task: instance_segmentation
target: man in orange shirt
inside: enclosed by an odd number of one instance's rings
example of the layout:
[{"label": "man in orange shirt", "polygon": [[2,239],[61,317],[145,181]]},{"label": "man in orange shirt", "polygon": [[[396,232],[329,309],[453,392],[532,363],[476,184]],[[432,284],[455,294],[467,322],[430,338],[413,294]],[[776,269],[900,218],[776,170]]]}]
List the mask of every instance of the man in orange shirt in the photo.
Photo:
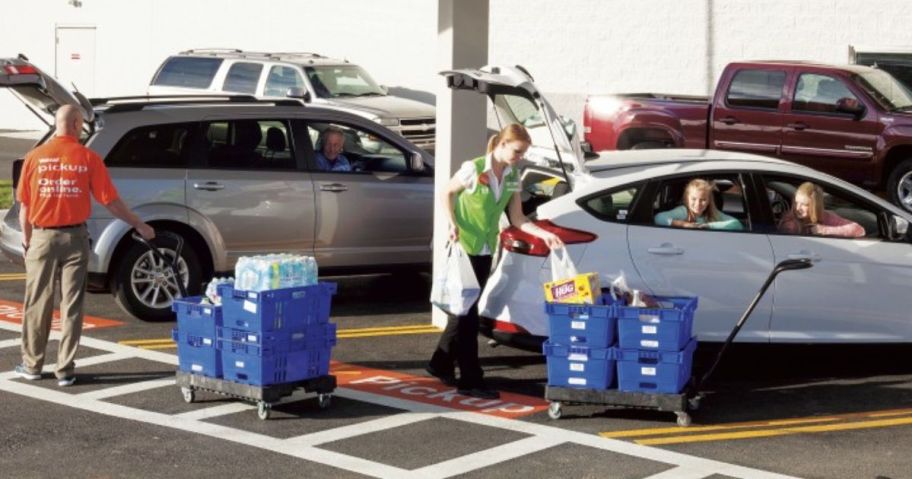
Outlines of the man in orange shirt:
[{"label": "man in orange shirt", "polygon": [[70,386],[75,382],[74,361],[80,338],[83,320],[83,306],[87,280],[87,270],[90,248],[86,223],[91,211],[91,195],[116,217],[131,225],[146,239],[151,240],[155,235],[154,230],[133,213],[120,199],[101,158],[77,140],[84,122],[81,110],[66,104],[56,112],[55,137],[26,154],[16,199],[20,204],[19,220],[23,235],[23,246],[25,251],[26,283],[22,332],[22,363],[14,369],[20,377],[31,380],[40,379],[52,322],[55,277],[59,274],[61,291],[61,337],[55,371],[59,386]]}]

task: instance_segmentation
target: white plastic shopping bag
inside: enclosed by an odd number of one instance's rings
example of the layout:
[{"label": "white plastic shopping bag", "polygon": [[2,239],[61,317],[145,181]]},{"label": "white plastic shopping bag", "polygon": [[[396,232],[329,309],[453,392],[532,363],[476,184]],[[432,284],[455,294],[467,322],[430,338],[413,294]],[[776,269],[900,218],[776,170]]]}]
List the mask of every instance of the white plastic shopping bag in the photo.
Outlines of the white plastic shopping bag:
[{"label": "white plastic shopping bag", "polygon": [[559,248],[555,249],[552,249],[549,256],[551,265],[552,281],[556,281],[574,278],[578,275],[577,269],[572,260],[569,253],[566,248]]},{"label": "white plastic shopping bag", "polygon": [[457,316],[465,315],[478,298],[480,293],[480,287],[471,265],[469,258],[459,243],[450,242],[446,248],[443,267],[438,270],[434,277],[430,300],[432,304],[449,314]]}]

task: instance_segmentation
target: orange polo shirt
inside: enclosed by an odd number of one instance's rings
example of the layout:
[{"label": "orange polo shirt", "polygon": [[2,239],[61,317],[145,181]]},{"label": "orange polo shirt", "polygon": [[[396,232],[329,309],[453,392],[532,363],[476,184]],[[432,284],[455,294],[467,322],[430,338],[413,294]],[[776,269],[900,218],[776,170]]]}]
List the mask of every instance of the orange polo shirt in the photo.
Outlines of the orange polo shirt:
[{"label": "orange polo shirt", "polygon": [[56,136],[47,142],[31,151],[26,155],[17,193],[17,200],[28,207],[28,222],[35,226],[48,227],[70,225],[84,223],[88,218],[91,211],[90,193],[100,204],[107,205],[119,197],[103,162],[99,155],[82,145],[74,136]]}]

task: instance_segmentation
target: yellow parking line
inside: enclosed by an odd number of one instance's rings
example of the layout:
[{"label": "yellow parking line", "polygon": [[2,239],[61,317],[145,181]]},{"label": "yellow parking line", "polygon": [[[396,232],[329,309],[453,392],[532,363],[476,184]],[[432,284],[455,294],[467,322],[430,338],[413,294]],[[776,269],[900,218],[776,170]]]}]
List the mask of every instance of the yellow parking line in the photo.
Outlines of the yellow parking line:
[{"label": "yellow parking line", "polygon": [[144,345],[151,344],[174,344],[174,341],[170,338],[160,338],[156,339],[149,339],[129,340],[125,340],[119,341],[119,344],[134,346]]},{"label": "yellow parking line", "polygon": [[24,275],[26,274],[0,274],[0,281],[17,281],[24,280],[26,276]]},{"label": "yellow parking line", "polygon": [[682,436],[637,440],[635,442],[642,445],[662,445],[688,443],[716,441],[723,440],[756,438],[798,434],[803,433],[817,433],[899,426],[912,425],[912,417],[901,418],[848,422],[833,424],[805,426],[763,430],[730,432],[726,433]]},{"label": "yellow parking line", "polygon": [[727,430],[745,428],[758,428],[775,426],[838,421],[839,417],[823,417],[821,418],[805,418],[737,423],[722,424],[718,425],[689,427],[685,429],[678,427],[641,429],[612,432],[603,432],[598,435],[608,438],[619,438],[688,433]]},{"label": "yellow parking line", "polygon": [[401,335],[426,334],[431,334],[438,333],[442,330],[432,327],[421,329],[405,330],[381,332],[367,333],[357,333],[339,334],[336,336],[340,339],[358,338],[384,336]]},{"label": "yellow parking line", "polygon": [[421,329],[434,328],[434,326],[427,324],[421,324],[419,325],[411,325],[397,326],[381,327],[365,328],[345,329],[341,329],[337,331],[338,334],[359,333],[378,332],[395,331],[399,331]]}]

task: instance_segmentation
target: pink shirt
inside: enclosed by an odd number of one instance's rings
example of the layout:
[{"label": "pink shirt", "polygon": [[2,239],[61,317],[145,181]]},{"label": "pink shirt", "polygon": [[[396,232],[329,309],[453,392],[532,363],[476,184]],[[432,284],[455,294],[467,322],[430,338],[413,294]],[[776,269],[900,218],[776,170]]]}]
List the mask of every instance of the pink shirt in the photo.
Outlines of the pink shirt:
[{"label": "pink shirt", "polygon": [[856,238],[865,236],[865,229],[858,224],[829,211],[825,211],[817,224],[817,232],[812,232],[809,225],[804,225],[795,217],[793,212],[790,211],[782,217],[778,227],[779,232],[795,234],[816,234],[822,236],[832,236],[839,237]]}]

